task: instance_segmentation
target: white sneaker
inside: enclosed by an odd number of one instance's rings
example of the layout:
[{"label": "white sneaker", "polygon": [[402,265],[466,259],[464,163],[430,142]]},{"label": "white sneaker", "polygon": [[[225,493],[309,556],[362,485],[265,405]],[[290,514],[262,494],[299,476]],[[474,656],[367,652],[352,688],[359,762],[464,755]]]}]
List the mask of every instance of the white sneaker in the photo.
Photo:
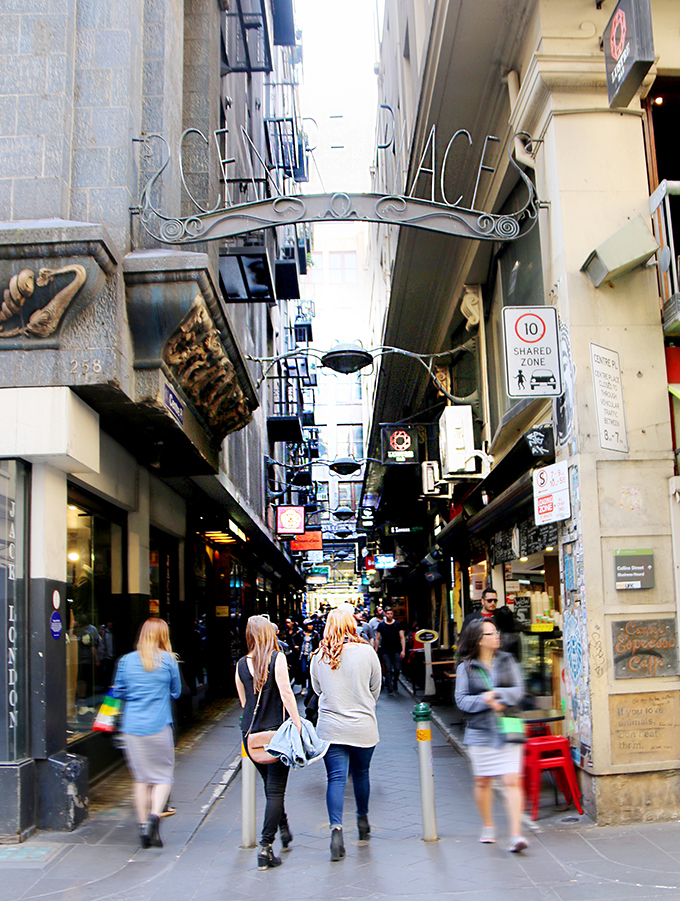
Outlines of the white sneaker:
[{"label": "white sneaker", "polygon": [[495,843],[496,837],[495,827],[491,826],[491,827],[484,826],[479,839],[480,843]]},{"label": "white sneaker", "polygon": [[528,847],[528,842],[523,836],[519,835],[515,835],[510,837],[510,841],[508,847],[508,851],[514,853],[520,852],[524,850]]}]

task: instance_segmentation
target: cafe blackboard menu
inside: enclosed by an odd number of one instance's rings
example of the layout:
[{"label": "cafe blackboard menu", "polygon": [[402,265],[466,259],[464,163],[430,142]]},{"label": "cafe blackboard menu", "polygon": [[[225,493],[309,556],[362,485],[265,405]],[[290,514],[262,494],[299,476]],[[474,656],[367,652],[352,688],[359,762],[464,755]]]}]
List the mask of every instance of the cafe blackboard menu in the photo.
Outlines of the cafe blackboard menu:
[{"label": "cafe blackboard menu", "polygon": [[503,529],[491,537],[491,557],[492,565],[496,565],[502,563],[510,562],[516,559],[516,555],[513,550],[512,545],[512,541],[513,529]]},{"label": "cafe blackboard menu", "polygon": [[535,553],[542,553],[546,547],[551,546],[556,547],[558,539],[558,523],[552,523],[541,526],[536,526],[532,517],[519,524],[520,542],[520,552],[521,556],[528,556]]}]

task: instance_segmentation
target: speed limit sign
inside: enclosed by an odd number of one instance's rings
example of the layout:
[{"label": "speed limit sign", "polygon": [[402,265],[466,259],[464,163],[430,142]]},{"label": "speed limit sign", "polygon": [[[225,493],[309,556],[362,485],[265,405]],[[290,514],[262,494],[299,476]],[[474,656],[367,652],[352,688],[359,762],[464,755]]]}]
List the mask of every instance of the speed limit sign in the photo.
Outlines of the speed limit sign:
[{"label": "speed limit sign", "polygon": [[517,398],[556,397],[562,394],[557,310],[553,307],[520,307],[503,307],[503,322],[506,374],[506,389],[508,396]]}]

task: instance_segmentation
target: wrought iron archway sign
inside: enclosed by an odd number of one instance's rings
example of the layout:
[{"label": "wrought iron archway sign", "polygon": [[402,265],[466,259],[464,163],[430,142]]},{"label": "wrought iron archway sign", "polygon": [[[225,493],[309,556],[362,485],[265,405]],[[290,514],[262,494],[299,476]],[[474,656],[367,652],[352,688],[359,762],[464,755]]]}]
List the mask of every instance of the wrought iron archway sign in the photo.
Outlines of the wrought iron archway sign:
[{"label": "wrought iron archway sign", "polygon": [[[142,191],[138,210],[142,226],[155,239],[163,243],[175,245],[189,245],[200,242],[222,240],[262,229],[308,222],[339,222],[353,220],[419,228],[473,240],[496,241],[514,240],[528,233],[536,223],[539,204],[534,185],[513,158],[512,147],[516,137],[532,140],[526,132],[514,135],[507,149],[511,164],[517,171],[527,190],[527,201],[519,211],[502,215],[404,195],[354,194],[341,192],[311,195],[282,195],[206,210],[200,207],[187,188],[182,170],[181,142],[190,129],[181,136],[179,157],[180,173],[189,197],[201,212],[185,217],[168,217],[156,208],[152,200],[153,191],[171,160],[169,147],[161,134],[149,134],[139,141],[149,149],[151,140],[159,140],[165,148],[165,157],[160,166],[150,177]],[[424,167],[422,160],[415,178],[421,171],[434,172]],[[479,167],[492,171],[482,161]]]}]

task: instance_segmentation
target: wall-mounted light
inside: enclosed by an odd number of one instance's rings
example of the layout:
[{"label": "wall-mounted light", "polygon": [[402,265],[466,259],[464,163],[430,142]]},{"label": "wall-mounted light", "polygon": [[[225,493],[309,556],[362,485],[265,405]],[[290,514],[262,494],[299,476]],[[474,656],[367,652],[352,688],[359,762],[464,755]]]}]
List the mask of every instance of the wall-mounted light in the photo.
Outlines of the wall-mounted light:
[{"label": "wall-mounted light", "polygon": [[67,554],[67,558],[69,562],[77,562],[80,558],[80,556],[77,552],[73,551]]}]

